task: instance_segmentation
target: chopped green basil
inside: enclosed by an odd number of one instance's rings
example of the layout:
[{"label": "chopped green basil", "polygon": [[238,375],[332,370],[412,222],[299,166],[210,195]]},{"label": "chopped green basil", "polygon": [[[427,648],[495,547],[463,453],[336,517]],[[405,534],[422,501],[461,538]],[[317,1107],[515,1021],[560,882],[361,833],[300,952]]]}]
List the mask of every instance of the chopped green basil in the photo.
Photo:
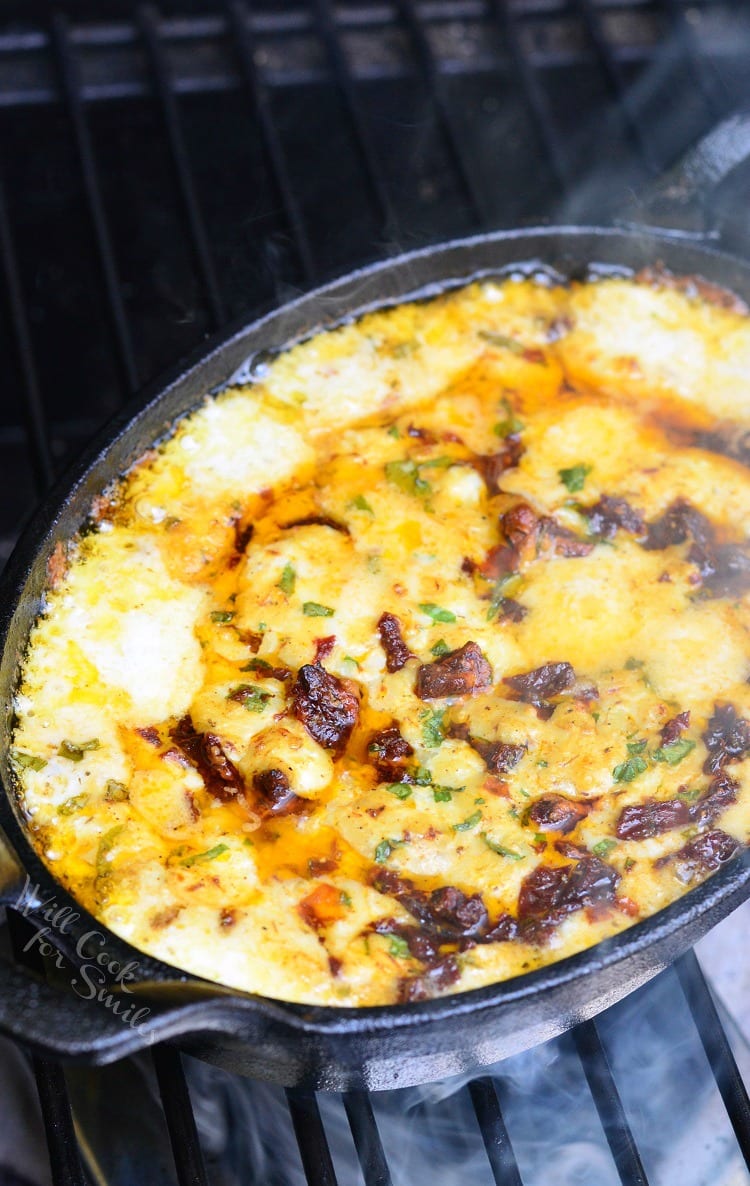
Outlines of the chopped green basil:
[{"label": "chopped green basil", "polygon": [[645,739],[639,739],[639,740],[627,743],[626,747],[629,755],[633,755],[641,753],[645,750],[647,743]]},{"label": "chopped green basil", "polygon": [[399,958],[409,958],[410,953],[407,941],[400,936],[392,934],[390,936],[389,954],[394,957]]},{"label": "chopped green basil", "polygon": [[439,639],[430,649],[432,655],[436,658],[440,658],[449,653],[451,648],[447,644],[444,639]]},{"label": "chopped green basil", "polygon": [[348,507],[350,509],[355,509],[374,515],[373,509],[363,494],[358,494],[349,502]]},{"label": "chopped green basil", "polygon": [[349,908],[352,906],[352,900],[349,894],[345,891],[341,890],[339,895],[341,903],[345,906]]},{"label": "chopped green basil", "polygon": [[419,603],[419,607],[420,611],[430,617],[434,622],[447,623],[452,623],[456,621],[456,615],[451,611],[443,608],[433,603]]},{"label": "chopped green basil", "polygon": [[515,354],[522,355],[526,349],[519,341],[504,334],[491,330],[481,329],[477,332],[479,338],[496,347],[506,349]]},{"label": "chopped green basil", "polygon": [[280,578],[277,584],[280,589],[288,596],[292,594],[294,590],[296,581],[296,574],[292,565],[288,562],[284,567]]},{"label": "chopped green basil", "polygon": [[248,711],[256,713],[262,712],[266,703],[271,697],[271,693],[265,691],[257,685],[240,684],[227,695],[227,699],[234,701],[240,704]]},{"label": "chopped green basil", "polygon": [[387,785],[385,789],[390,793],[400,800],[404,800],[410,797],[412,793],[412,789],[410,785],[405,783],[393,783]]},{"label": "chopped green basil", "polygon": [[401,433],[399,428],[395,423],[389,427],[387,431],[388,435],[396,439],[400,439]]},{"label": "chopped green basil", "polygon": [[79,762],[83,759],[85,751],[86,752],[100,748],[100,743],[98,739],[93,739],[86,742],[76,744],[64,739],[59,746],[58,753],[60,756],[72,761]]},{"label": "chopped green basil", "polygon": [[594,855],[600,858],[605,858],[617,845],[617,841],[613,839],[603,839],[595,844],[592,848],[592,851]]},{"label": "chopped green basil", "polygon": [[482,814],[480,810],[477,810],[463,821],[452,826],[454,831],[466,831],[476,827],[482,818]]},{"label": "chopped green basil", "polygon": [[634,755],[624,762],[618,765],[613,769],[612,774],[615,782],[631,782],[647,769],[647,763],[643,758],[638,755]]},{"label": "chopped green basil", "polygon": [[303,602],[303,615],[310,617],[330,617],[334,615],[334,609],[311,601]]},{"label": "chopped green basil", "polygon": [[422,722],[422,735],[424,747],[432,749],[438,748],[446,738],[443,723],[445,710],[436,710],[426,709],[419,715]]},{"label": "chopped green basil", "polygon": [[680,738],[667,745],[660,747],[652,753],[652,759],[657,762],[663,762],[672,766],[679,764],[696,746],[696,742],[692,740],[684,738]]},{"label": "chopped green basil", "polygon": [[644,666],[644,662],[642,660],[632,657],[631,657],[626,660],[625,665],[625,670],[636,670],[640,669]]},{"label": "chopped green basil", "polygon": [[180,864],[185,867],[191,867],[196,864],[201,862],[213,860],[229,852],[229,847],[223,843],[219,843],[210,849],[200,853],[193,854],[181,860]]},{"label": "chopped green basil", "polygon": [[68,799],[58,807],[57,812],[59,815],[66,816],[73,814],[86,805],[89,797],[88,794],[82,793]]},{"label": "chopped green basil", "polygon": [[502,405],[505,415],[504,419],[497,421],[493,427],[494,434],[502,438],[518,434],[523,430],[524,426],[523,422],[515,416],[513,409],[508,400],[503,400]]},{"label": "chopped green basil", "polygon": [[127,800],[129,796],[126,785],[114,779],[108,779],[105,785],[105,801],[110,802],[121,802]]},{"label": "chopped green basil", "polygon": [[46,766],[47,762],[44,758],[17,750],[11,751],[11,759],[14,765],[22,769],[30,769],[38,772]]},{"label": "chopped green basil", "polygon": [[534,842],[537,844],[547,844],[547,839],[546,834],[538,832],[534,834]]},{"label": "chopped green basil", "polygon": [[393,850],[392,843],[387,839],[382,839],[376,847],[374,857],[376,863],[380,864],[384,864],[391,855]]},{"label": "chopped green basil", "polygon": [[432,777],[430,772],[426,767],[418,766],[414,776],[414,781],[416,785],[424,786],[432,784]]},{"label": "chopped green basil", "polygon": [[445,786],[433,786],[433,797],[435,802],[451,802],[453,793],[452,788]]},{"label": "chopped green basil", "polygon": [[387,480],[406,493],[420,496],[424,496],[430,493],[432,488],[428,482],[420,476],[418,464],[412,459],[408,458],[401,460],[394,460],[385,464],[385,473]]},{"label": "chopped green basil", "polygon": [[696,802],[702,793],[700,789],[696,788],[683,791],[677,791],[677,798],[686,803],[690,804]]},{"label": "chopped green basil", "polygon": [[578,493],[583,489],[586,479],[592,468],[590,465],[578,464],[574,466],[560,469],[558,472],[560,479],[570,493]]},{"label": "chopped green basil", "polygon": [[624,863],[624,870],[627,872],[631,870],[636,866],[636,862],[633,858],[627,857]]},{"label": "chopped green basil", "polygon": [[225,624],[231,622],[235,616],[233,611],[217,610],[211,612],[210,617],[212,622],[219,624]]},{"label": "chopped green basil", "polygon": [[420,469],[429,468],[448,468],[457,463],[457,459],[447,455],[443,455],[426,461],[420,462],[419,467]]},{"label": "chopped green basil", "polygon": [[486,832],[482,832],[481,837],[488,848],[495,853],[512,860],[517,861],[525,859],[523,854],[508,848],[491,839]]}]

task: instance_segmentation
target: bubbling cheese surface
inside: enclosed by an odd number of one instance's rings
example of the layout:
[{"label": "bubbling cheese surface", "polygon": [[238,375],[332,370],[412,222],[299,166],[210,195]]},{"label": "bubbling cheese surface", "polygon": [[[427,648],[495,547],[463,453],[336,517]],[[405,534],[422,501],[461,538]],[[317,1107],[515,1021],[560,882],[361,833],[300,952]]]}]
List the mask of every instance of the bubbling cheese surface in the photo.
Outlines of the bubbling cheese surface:
[{"label": "bubbling cheese surface", "polygon": [[212,981],[286,1000],[353,1006],[409,1001],[492,983],[579,951],[663,907],[731,858],[750,836],[750,551],[750,475],[742,449],[750,423],[750,323],[742,307],[666,277],[642,277],[560,287],[526,280],[490,281],[370,315],[282,352],[253,383],[208,400],[98,501],[89,531],[71,542],[32,635],[18,690],[12,757],[32,839],[54,875],[107,926],[142,950]]}]

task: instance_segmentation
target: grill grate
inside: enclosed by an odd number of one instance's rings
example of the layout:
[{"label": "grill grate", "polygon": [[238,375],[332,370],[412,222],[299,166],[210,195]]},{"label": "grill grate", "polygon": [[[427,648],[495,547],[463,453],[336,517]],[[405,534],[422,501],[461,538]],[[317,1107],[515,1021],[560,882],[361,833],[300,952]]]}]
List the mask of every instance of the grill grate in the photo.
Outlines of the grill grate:
[{"label": "grill grate", "polygon": [[[615,206],[625,186],[665,167],[722,114],[747,101],[750,83],[741,51],[747,18],[732,4],[601,0],[396,0],[343,6],[324,0],[251,8],[241,0],[165,15],[148,5],[103,22],[97,12],[72,20],[61,7],[37,23],[25,7],[0,35],[0,271],[4,301],[0,338],[15,363],[0,421],[0,460],[11,477],[0,529],[5,555],[34,495],[47,487],[60,461],[139,384],[226,319],[364,260],[449,234],[563,216],[584,217]],[[677,974],[746,1164],[750,1167],[750,1101],[706,982],[692,953],[678,963]],[[574,1044],[623,1186],[648,1183],[597,1021],[574,1030]],[[208,1183],[181,1057],[170,1048],[157,1048],[153,1059],[180,1184]],[[34,1062],[56,1183],[84,1183],[63,1072],[48,1060]],[[505,1121],[501,1084],[485,1075],[468,1087],[494,1182],[518,1186],[523,1182]],[[286,1100],[310,1186],[335,1186],[336,1174],[315,1094],[289,1090]],[[369,1095],[350,1091],[343,1101],[366,1186],[389,1186],[392,1179]],[[30,141],[45,167],[18,156]],[[58,245],[67,232],[75,243],[74,257]],[[239,194],[234,200],[226,180],[236,170]]]}]

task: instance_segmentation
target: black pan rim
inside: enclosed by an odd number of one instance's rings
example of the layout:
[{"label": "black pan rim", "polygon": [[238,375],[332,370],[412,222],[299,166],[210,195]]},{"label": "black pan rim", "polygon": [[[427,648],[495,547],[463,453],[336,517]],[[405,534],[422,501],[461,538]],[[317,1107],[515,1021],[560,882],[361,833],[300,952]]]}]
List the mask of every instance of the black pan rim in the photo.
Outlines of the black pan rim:
[{"label": "black pan rim", "polygon": [[[40,886],[50,887],[56,901],[77,911],[88,929],[105,933],[113,948],[124,952],[151,971],[139,985],[139,992],[194,989],[209,1007],[213,1001],[225,1008],[230,1002],[239,1014],[258,1011],[297,1030],[322,1034],[363,1033],[425,1025],[469,1013],[481,1013],[575,981],[592,972],[626,960],[691,919],[750,888],[750,855],[746,850],[702,883],[657,913],[572,956],[491,985],[417,1003],[380,1006],[324,1006],[300,1004],[249,993],[209,981],[147,955],[115,935],[76,901],[41,861],[26,834],[9,770],[4,794],[0,795],[0,819],[25,870]],[[98,465],[105,466],[115,445],[182,383],[199,374],[234,346],[311,306],[318,306],[350,290],[423,261],[513,242],[547,245],[556,239],[575,244],[591,238],[598,244],[646,244],[664,252],[678,247],[694,257],[697,275],[701,259],[744,272],[750,286],[750,265],[706,242],[657,230],[623,229],[601,226],[543,226],[499,231],[443,242],[361,267],[249,320],[244,316],[201,344],[185,359],[142,389],[95,437],[49,491],[30,520],[0,578],[0,638],[5,652],[12,622],[33,563],[48,552],[64,509]],[[522,272],[569,280],[532,249],[522,260],[460,271],[441,280],[353,304],[345,314],[328,320],[320,317],[272,347],[272,354],[314,334],[358,318],[369,311],[411,299],[423,299],[479,279]],[[598,262],[593,256],[586,268],[576,270],[576,275],[633,274],[628,264]],[[205,389],[174,420],[186,415],[206,395],[232,386],[237,367],[220,384]],[[121,468],[107,477],[105,485],[121,474]]]}]

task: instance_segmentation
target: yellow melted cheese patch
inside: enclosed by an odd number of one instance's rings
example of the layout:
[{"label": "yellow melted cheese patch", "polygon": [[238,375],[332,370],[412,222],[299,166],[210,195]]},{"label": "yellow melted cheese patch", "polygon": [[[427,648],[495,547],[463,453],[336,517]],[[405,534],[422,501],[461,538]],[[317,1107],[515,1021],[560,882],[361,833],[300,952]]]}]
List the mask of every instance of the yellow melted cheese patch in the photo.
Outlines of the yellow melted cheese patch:
[{"label": "yellow melted cheese patch", "polygon": [[281,353],[252,384],[207,401],[99,501],[90,532],[70,544],[67,572],[54,583],[34,630],[17,695],[13,759],[32,837],[51,870],[89,910],[134,946],[205,978],[281,999],[352,1006],[407,1001],[484,985],[579,951],[661,908],[731,858],[750,832],[749,476],[741,446],[749,421],[750,324],[741,309],[717,306],[674,284],[617,279],[559,289],[526,281],[490,282],[368,316]]}]

